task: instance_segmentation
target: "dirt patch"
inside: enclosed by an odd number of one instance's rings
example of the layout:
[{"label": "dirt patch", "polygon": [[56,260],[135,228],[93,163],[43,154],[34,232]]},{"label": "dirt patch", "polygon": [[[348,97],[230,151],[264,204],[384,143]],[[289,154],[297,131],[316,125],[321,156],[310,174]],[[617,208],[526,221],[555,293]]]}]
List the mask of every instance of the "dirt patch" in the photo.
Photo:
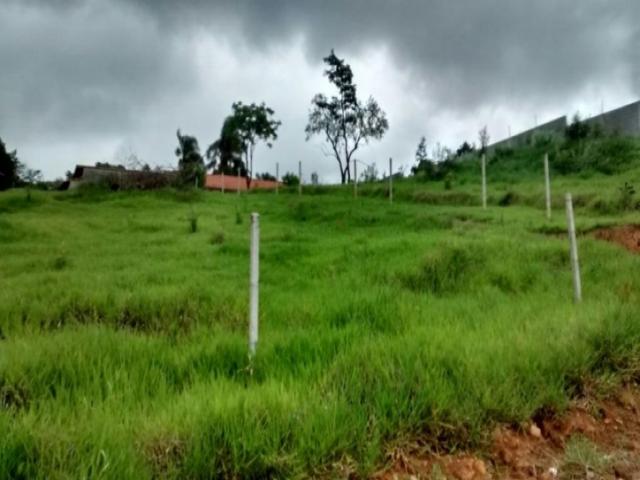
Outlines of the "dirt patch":
[{"label": "dirt patch", "polygon": [[640,225],[626,225],[624,226],[598,229],[593,232],[595,238],[619,244],[628,250],[636,253],[640,253]]},{"label": "dirt patch", "polygon": [[389,467],[372,476],[377,480],[431,479],[479,480],[494,479],[575,479],[640,480],[640,388],[635,385],[621,389],[614,397],[603,400],[583,399],[574,403],[562,416],[538,418],[516,427],[503,425],[496,428],[482,452],[463,452],[455,454],[440,454],[424,449],[394,449],[388,456]]},{"label": "dirt patch", "polygon": [[0,409],[3,409],[11,411],[16,411],[27,408],[30,402],[29,393],[25,387],[17,384],[3,384],[2,378],[0,380]]},{"label": "dirt patch", "polygon": [[176,476],[182,464],[185,453],[185,446],[182,440],[173,436],[157,438],[145,445],[142,445],[146,457],[153,471],[153,478],[172,478]]}]

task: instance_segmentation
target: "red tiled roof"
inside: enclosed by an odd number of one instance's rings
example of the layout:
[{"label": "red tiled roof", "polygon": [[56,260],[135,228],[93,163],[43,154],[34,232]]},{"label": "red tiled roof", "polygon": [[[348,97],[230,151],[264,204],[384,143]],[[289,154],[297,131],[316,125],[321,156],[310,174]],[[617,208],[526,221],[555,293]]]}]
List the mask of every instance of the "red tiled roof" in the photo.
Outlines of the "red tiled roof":
[{"label": "red tiled roof", "polygon": [[[215,190],[222,190],[223,186],[225,190],[234,191],[238,190],[243,191],[247,190],[247,177],[242,177],[216,174],[214,175],[207,175],[205,181],[205,188]],[[255,179],[251,181],[251,189],[275,189],[278,182],[267,180],[259,180]]]}]

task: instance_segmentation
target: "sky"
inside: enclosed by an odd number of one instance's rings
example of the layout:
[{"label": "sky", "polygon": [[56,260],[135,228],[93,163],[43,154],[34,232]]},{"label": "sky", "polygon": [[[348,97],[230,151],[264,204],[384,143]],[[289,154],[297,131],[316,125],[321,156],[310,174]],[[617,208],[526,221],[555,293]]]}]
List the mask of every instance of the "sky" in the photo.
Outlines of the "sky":
[{"label": "sky", "polygon": [[359,98],[374,97],[386,113],[391,127],[383,139],[361,146],[355,157],[384,173],[390,156],[397,167],[411,168],[419,139],[425,135],[430,151],[440,144],[454,149],[464,141],[477,142],[479,129],[486,125],[492,142],[561,115],[593,115],[640,99],[640,1],[631,0],[181,0],[0,0],[0,137],[29,167],[41,170],[47,179],[62,177],[77,164],[120,161],[131,153],[152,166],[176,167],[176,129],[197,137],[202,151],[217,138],[234,101],[266,103],[282,123],[273,149],[260,144],[255,151],[255,170],[274,172],[278,161],[281,173],[297,170],[298,161],[303,161],[303,178],[315,171],[323,184],[340,180],[337,162],[326,154],[322,137],[306,140],[304,131],[313,95],[334,92],[324,73],[323,59],[332,49],[352,66]]}]

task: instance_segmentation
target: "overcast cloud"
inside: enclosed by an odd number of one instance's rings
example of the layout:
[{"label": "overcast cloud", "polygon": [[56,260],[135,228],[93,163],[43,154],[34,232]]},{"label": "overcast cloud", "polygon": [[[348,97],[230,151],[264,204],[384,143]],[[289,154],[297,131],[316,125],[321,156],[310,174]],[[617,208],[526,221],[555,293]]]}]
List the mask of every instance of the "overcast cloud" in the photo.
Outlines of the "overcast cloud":
[{"label": "overcast cloud", "polygon": [[311,97],[318,91],[332,92],[323,74],[322,58],[333,48],[352,65],[360,97],[373,95],[387,113],[391,127],[384,140],[365,146],[357,157],[366,162],[375,162],[382,171],[389,156],[409,167],[418,139],[424,134],[432,147],[437,141],[454,148],[464,140],[476,141],[478,128],[487,123],[492,140],[550,119],[578,111],[587,116],[640,98],[640,28],[640,1],[590,0],[470,0],[466,1],[388,0],[221,0],[217,1],[125,0],[0,0],[0,138],[32,167],[41,169],[48,178],[60,177],[77,163],[111,162],[124,145],[152,165],[175,165],[175,129],[197,136],[203,151],[216,137],[233,101],[266,102],[283,122],[279,139],[271,150],[261,146],[256,153],[257,171],[273,171],[278,160],[282,171],[293,170],[301,159],[307,174],[316,170],[324,182],[338,179],[334,160],[323,155],[320,140],[305,142],[304,130]]}]

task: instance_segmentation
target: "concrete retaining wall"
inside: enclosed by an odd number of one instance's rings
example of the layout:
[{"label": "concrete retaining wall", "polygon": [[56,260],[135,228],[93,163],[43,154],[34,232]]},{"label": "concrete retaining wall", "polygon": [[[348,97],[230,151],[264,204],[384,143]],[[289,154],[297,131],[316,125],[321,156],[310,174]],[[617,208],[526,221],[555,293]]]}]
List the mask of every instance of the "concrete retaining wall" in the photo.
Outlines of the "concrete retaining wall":
[{"label": "concrete retaining wall", "polygon": [[567,125],[567,120],[566,116],[562,116],[530,129],[495,143],[488,146],[489,151],[499,148],[508,148],[520,146],[529,143],[536,134],[542,134],[563,135]]},{"label": "concrete retaining wall", "polygon": [[585,123],[593,125],[594,124],[599,124],[606,133],[612,133],[629,136],[640,136],[640,101],[637,101],[624,106],[587,119]]}]

